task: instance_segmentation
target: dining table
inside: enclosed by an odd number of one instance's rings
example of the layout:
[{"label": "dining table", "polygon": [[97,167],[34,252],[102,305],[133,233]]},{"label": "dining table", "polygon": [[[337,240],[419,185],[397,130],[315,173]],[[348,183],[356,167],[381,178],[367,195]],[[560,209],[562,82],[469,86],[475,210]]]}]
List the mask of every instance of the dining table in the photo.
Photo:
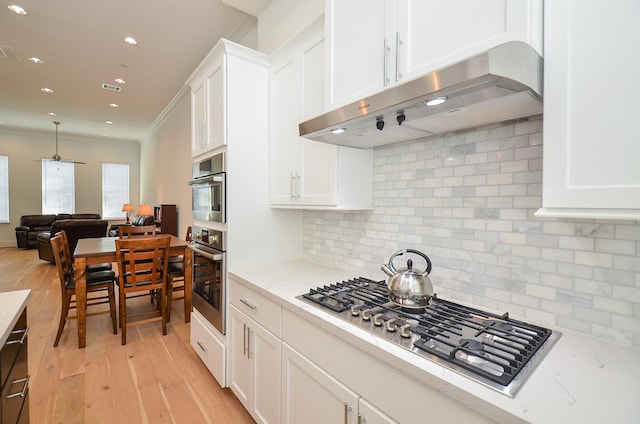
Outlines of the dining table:
[{"label": "dining table", "polygon": [[[78,348],[86,348],[86,305],[87,301],[86,282],[86,271],[87,265],[117,262],[115,241],[120,237],[102,237],[100,238],[83,238],[79,239],[73,254],[74,260],[76,288],[75,288],[77,316]],[[192,283],[192,250],[188,248],[191,243],[171,235],[169,257],[182,257],[184,266],[184,296],[185,322],[190,322]],[[158,234],[154,236],[144,236],[151,237],[167,236],[165,234]]]}]

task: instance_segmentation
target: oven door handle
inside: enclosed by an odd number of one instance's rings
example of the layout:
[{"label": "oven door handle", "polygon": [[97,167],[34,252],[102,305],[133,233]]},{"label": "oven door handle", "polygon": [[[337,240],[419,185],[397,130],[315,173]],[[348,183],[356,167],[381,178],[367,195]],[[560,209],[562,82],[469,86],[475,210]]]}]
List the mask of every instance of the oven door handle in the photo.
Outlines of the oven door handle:
[{"label": "oven door handle", "polygon": [[220,261],[224,258],[222,253],[218,253],[214,254],[207,252],[201,250],[194,247],[189,247],[193,252],[206,258],[213,261]]}]

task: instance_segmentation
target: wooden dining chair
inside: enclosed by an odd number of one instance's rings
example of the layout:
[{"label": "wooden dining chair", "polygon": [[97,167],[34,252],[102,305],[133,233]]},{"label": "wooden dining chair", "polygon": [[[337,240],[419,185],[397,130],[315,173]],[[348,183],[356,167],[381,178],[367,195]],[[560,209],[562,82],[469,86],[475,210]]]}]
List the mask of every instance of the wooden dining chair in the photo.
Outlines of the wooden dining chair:
[{"label": "wooden dining chair", "polygon": [[121,238],[133,236],[150,236],[156,234],[156,225],[150,225],[138,226],[132,225],[134,226],[123,226],[119,227],[119,237]]},{"label": "wooden dining chair", "polygon": [[[66,235],[64,231],[59,233],[50,240],[58,272],[62,293],[61,298],[62,302],[60,320],[54,344],[54,348],[58,345],[67,320],[76,319],[78,315],[70,316],[69,311],[76,308],[75,293],[75,270],[73,266],[73,258],[70,253],[70,249],[64,239]],[[87,271],[86,277],[87,307],[109,303],[109,310],[93,312],[86,314],[87,317],[97,315],[110,313],[114,334],[117,334],[117,326],[114,287],[116,276],[112,270]],[[96,296],[91,296],[92,293],[100,293]]]},{"label": "wooden dining chair", "polygon": [[[170,322],[172,304],[173,300],[177,300],[184,299],[184,291],[185,287],[184,282],[184,255],[174,256],[169,258],[167,297],[167,322]],[[192,241],[192,227],[188,225],[185,237],[185,241],[190,242]],[[172,295],[176,292],[182,292],[182,296],[176,297]],[[189,312],[185,308],[185,317]]]},{"label": "wooden dining chair", "polygon": [[[126,344],[126,327],[134,325],[157,321],[162,321],[162,334],[166,336],[166,295],[169,249],[171,236],[160,236],[151,238],[123,238],[115,240],[119,277],[119,305],[120,325],[122,337],[122,345]],[[128,313],[127,308],[127,301],[143,296],[156,295],[158,305],[150,310]]]},{"label": "wooden dining chair", "polygon": [[[88,272],[94,272],[108,270],[112,269],[112,263],[100,263],[98,264],[93,264],[87,265],[86,270]],[[65,253],[68,257],[73,258],[73,254],[70,249],[70,244],[67,236],[66,231],[62,230],[55,235],[61,235],[62,237],[63,246],[65,249]]]}]

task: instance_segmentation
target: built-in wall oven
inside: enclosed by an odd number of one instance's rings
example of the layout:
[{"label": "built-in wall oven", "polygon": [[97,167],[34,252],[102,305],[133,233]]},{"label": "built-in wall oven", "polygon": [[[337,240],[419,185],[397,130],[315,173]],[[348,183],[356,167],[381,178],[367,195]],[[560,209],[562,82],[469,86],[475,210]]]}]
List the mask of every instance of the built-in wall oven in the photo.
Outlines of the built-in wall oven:
[{"label": "built-in wall oven", "polygon": [[192,232],[194,241],[190,247],[193,252],[192,306],[223,335],[226,334],[225,310],[226,296],[226,265],[225,261],[226,247],[225,232],[198,226],[194,226]]},{"label": "built-in wall oven", "polygon": [[193,163],[192,177],[194,178],[188,183],[192,188],[192,215],[194,219],[199,220],[226,223],[226,182],[225,161],[224,152],[205,159]]}]

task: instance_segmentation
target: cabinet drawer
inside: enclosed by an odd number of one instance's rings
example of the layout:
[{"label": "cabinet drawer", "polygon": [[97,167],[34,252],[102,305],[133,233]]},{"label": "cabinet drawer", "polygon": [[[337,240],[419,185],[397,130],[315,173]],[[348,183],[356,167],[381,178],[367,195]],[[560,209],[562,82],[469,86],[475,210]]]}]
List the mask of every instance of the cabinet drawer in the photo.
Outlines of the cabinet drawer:
[{"label": "cabinet drawer", "polygon": [[19,417],[28,396],[28,386],[29,382],[27,354],[27,345],[24,343],[19,345],[17,356],[9,374],[7,380],[2,389],[2,423],[16,423]]},{"label": "cabinet drawer", "polygon": [[227,386],[226,377],[226,347],[224,342],[219,339],[209,327],[210,326],[204,317],[195,310],[191,314],[190,337],[190,343],[198,355],[222,388]]},{"label": "cabinet drawer", "polygon": [[4,387],[5,383],[19,352],[21,347],[26,343],[27,325],[27,321],[26,308],[21,315],[0,352],[0,387]]},{"label": "cabinet drawer", "polygon": [[279,338],[281,334],[281,307],[276,303],[270,300],[230,278],[230,303],[243,312]]}]

